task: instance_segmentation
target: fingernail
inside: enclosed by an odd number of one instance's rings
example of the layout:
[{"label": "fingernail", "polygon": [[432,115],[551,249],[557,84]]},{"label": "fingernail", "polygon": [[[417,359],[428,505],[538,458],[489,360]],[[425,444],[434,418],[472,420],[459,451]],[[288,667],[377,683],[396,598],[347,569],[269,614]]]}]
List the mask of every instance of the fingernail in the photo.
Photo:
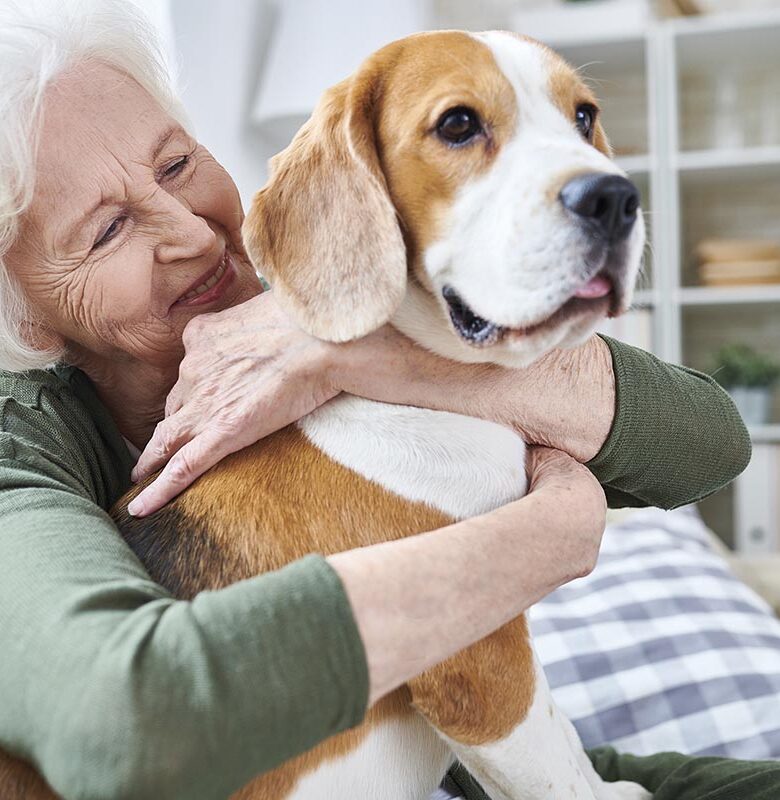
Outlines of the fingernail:
[{"label": "fingernail", "polygon": [[138,478],[138,475],[137,468],[134,468],[131,472],[131,473],[130,477],[132,482],[137,482]]},{"label": "fingernail", "polygon": [[128,505],[127,510],[128,514],[132,516],[138,516],[143,514],[144,508],[143,504],[137,497]]}]

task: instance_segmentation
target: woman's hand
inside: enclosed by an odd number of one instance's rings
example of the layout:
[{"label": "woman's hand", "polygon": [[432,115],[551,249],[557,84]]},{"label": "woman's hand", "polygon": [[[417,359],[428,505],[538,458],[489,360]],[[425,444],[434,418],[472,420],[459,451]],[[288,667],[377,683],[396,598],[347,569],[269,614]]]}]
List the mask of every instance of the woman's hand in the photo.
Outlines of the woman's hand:
[{"label": "woman's hand", "polygon": [[569,524],[551,525],[546,545],[552,546],[559,557],[550,566],[551,590],[573,579],[589,574],[594,567],[597,559],[606,522],[607,503],[604,490],[590,470],[566,453],[549,447],[536,446],[528,448],[526,467],[529,480],[528,499],[543,499],[547,507],[556,507],[554,512]]},{"label": "woman's hand", "polygon": [[207,314],[194,318],[186,327],[183,340],[186,353],[179,370],[179,379],[168,396],[165,419],[158,425],[133,471],[133,480],[140,480],[166,464],[162,472],[129,506],[130,514],[143,516],[156,511],[224,457],[301,418],[338,393],[338,388],[329,380],[333,346],[309,336],[297,327],[276,303],[272,292],[266,292],[240,305],[216,314]]}]

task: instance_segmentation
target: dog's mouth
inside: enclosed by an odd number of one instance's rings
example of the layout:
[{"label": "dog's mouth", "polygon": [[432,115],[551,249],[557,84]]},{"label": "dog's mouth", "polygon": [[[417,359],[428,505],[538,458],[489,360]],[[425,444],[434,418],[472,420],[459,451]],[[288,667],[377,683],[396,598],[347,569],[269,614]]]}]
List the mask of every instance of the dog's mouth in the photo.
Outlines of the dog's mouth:
[{"label": "dog's mouth", "polygon": [[551,329],[576,316],[586,313],[599,313],[611,316],[616,314],[619,305],[612,280],[603,270],[575,293],[552,314],[540,321],[524,327],[516,328],[499,325],[476,314],[461,297],[451,285],[445,285],[442,290],[442,295],[448,307],[450,318],[455,329],[464,342],[475,347],[489,347],[507,338],[522,338]]}]

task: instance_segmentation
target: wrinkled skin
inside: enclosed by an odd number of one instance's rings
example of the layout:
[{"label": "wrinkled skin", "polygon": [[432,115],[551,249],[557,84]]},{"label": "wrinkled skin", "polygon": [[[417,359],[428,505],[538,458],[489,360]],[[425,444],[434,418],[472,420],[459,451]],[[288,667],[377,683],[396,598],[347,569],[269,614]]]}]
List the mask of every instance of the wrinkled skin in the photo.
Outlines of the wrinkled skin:
[{"label": "wrinkled skin", "polygon": [[[237,189],[226,171],[138,83],[102,63],[86,62],[61,75],[46,94],[33,201],[23,216],[21,232],[7,259],[37,316],[31,331],[36,343],[64,350],[67,362],[83,368],[94,381],[124,434],[142,447],[162,414],[162,400],[175,380],[183,353],[182,334],[190,319],[207,311],[219,311],[247,300],[261,291],[260,283],[244,251],[239,230],[243,216]],[[201,276],[216,264],[227,247],[236,270],[232,282],[214,303],[187,307],[175,304]],[[133,410],[121,399],[134,398]],[[97,202],[101,207],[84,217]]]}]

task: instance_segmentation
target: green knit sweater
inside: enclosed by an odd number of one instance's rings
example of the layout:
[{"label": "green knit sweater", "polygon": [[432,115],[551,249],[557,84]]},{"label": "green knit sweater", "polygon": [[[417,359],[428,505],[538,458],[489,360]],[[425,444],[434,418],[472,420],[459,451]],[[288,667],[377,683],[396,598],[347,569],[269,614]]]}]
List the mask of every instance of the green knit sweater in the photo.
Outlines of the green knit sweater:
[{"label": "green knit sweater", "polygon": [[[638,783],[653,793],[653,800],[778,800],[780,796],[780,761],[745,761],[714,757],[692,757],[674,753],[663,753],[646,757],[618,754],[611,748],[598,748],[588,753],[595,770],[606,782],[629,781]],[[446,788],[470,800],[490,800],[478,783],[458,764],[447,777]]]},{"label": "green knit sweater", "polygon": [[[281,569],[187,601],[178,601],[150,579],[105,512],[129,485],[131,458],[120,434],[86,376],[73,368],[22,375],[0,374],[0,747],[33,762],[55,789],[66,798],[222,799],[254,777],[331,735],[360,722],[367,707],[368,679],[365,654],[342,584],[323,558],[313,555]],[[709,377],[661,362],[646,353],[610,340],[618,390],[614,427],[601,453],[589,465],[604,487],[611,505],[655,505],[670,507],[702,498],[735,477],[749,460],[749,437],[729,398]]]}]

